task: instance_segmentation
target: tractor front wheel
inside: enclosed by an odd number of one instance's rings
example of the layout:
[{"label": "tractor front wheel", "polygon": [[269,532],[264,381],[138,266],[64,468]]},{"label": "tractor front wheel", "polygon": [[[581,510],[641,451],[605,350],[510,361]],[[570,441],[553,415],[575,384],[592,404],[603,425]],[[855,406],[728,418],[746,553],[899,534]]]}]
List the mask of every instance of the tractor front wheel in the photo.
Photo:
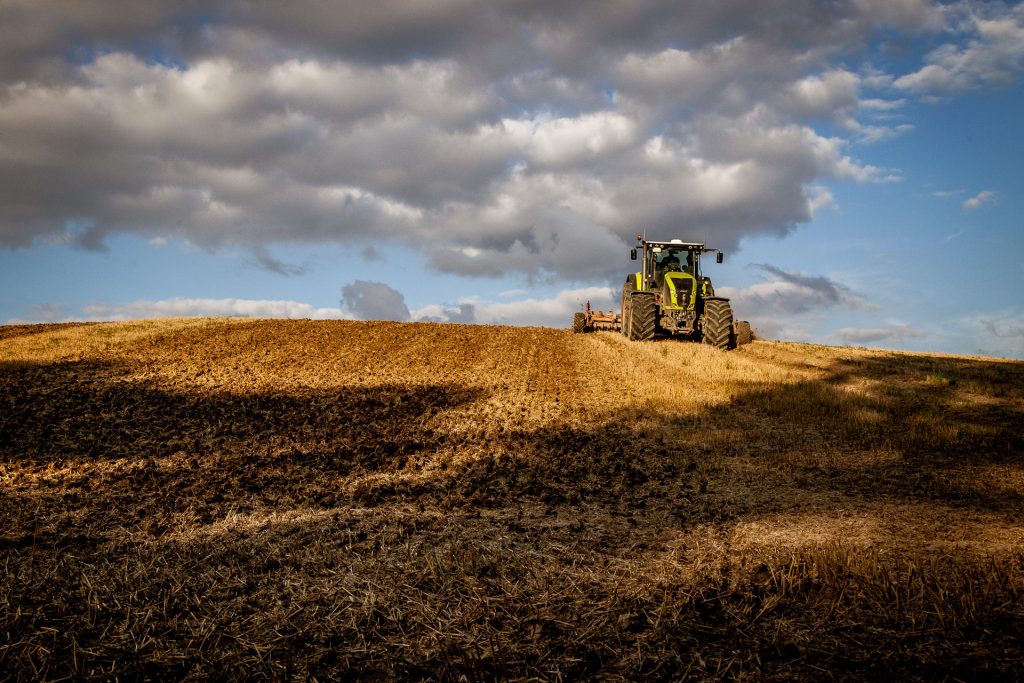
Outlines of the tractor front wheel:
[{"label": "tractor front wheel", "polygon": [[635,341],[647,341],[653,339],[656,327],[658,308],[653,294],[648,292],[632,292],[630,304],[631,311],[630,318],[629,339]]},{"label": "tractor front wheel", "polygon": [[729,348],[732,336],[733,316],[731,307],[728,301],[720,300],[707,300],[704,305],[703,324],[703,339],[705,343],[723,350]]}]

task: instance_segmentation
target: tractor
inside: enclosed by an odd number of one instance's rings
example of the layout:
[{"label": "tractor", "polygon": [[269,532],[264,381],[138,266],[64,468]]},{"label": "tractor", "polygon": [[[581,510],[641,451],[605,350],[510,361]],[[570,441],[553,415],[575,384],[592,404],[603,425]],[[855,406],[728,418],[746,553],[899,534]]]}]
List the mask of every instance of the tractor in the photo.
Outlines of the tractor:
[{"label": "tractor", "polygon": [[668,241],[647,240],[638,234],[638,245],[631,250],[630,259],[640,261],[640,270],[628,276],[622,290],[620,314],[592,310],[588,301],[584,311],[574,314],[573,332],[585,332],[595,330],[618,330],[630,340],[641,341],[667,335],[702,341],[717,348],[726,349],[751,341],[752,337],[749,322],[733,322],[733,314],[729,299],[715,295],[710,278],[703,275],[700,266],[701,256],[706,252],[716,252],[716,263],[723,263],[723,254],[720,250],[707,248],[704,244],[675,239]]}]

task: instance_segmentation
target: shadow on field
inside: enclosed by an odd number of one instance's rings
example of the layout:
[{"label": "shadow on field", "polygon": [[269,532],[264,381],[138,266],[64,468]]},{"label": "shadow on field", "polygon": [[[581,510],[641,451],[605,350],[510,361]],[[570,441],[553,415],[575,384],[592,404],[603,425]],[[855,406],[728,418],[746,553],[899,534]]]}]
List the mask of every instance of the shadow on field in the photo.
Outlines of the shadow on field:
[{"label": "shadow on field", "polygon": [[239,395],[206,389],[170,390],[127,378],[128,368],[107,363],[0,364],[0,607],[0,666],[36,676],[85,675],[236,677],[243,675],[418,679],[577,678],[800,678],[1014,679],[1024,650],[1021,557],[922,557],[923,538],[886,538],[891,556],[813,542],[749,557],[729,551],[728,536],[743,523],[766,523],[785,514],[818,516],[826,523],[852,504],[879,509],[913,503],[969,509],[1018,524],[1023,517],[1022,480],[1024,364],[896,356],[825,362],[819,378],[786,385],[748,385],[725,404],[695,415],[666,407],[596,416],[587,428],[484,426],[472,409],[492,396],[487,390],[442,382]]},{"label": "shadow on field", "polygon": [[39,323],[20,325],[0,325],[0,341],[21,337],[34,335],[78,327],[95,325],[100,323],[78,322],[72,323]]},{"label": "shadow on field", "polygon": [[[550,505],[594,502],[624,510],[661,509],[687,523],[732,519],[748,513],[791,509],[805,505],[804,499],[785,500],[784,489],[837,492],[866,502],[924,501],[984,509],[1018,519],[1024,498],[986,468],[1000,467],[1019,473],[1024,445],[1024,422],[1020,400],[1024,378],[1022,364],[897,357],[834,362],[821,379],[767,387],[752,385],[724,405],[699,414],[677,414],[672,408],[595,417],[590,428],[467,429],[460,412],[490,395],[480,388],[438,383],[426,386],[392,385],[243,395],[211,390],[168,391],[143,382],[125,380],[125,369],[105,363],[0,364],[0,462],[38,472],[53,465],[71,469],[51,475],[46,497],[70,487],[75,494],[101,493],[159,500],[172,509],[193,508],[205,520],[227,505],[369,505],[426,498],[449,507],[500,508],[526,496]],[[752,464],[746,475],[730,465],[738,457]]]},{"label": "shadow on field", "polygon": [[716,434],[735,437],[736,425],[748,425],[737,438],[728,439],[723,453],[753,457],[763,476],[787,479],[803,488],[814,487],[881,501],[929,501],[994,511],[1020,518],[1022,491],[1001,485],[1008,472],[1024,476],[1024,363],[897,356],[832,362],[821,379],[739,393],[729,404],[695,421],[712,428]]},{"label": "shadow on field", "polygon": [[[367,474],[423,466],[425,457],[445,448],[449,437],[428,427],[430,419],[482,398],[484,391],[452,385],[350,387],[283,393],[232,394],[228,391],[167,391],[142,382],[124,380],[123,369],[107,363],[77,362],[39,365],[7,362],[0,365],[0,464],[43,482],[31,495],[62,509],[69,505],[102,512],[107,527],[128,524],[159,514],[188,510],[207,522],[226,508],[332,506],[364,495],[354,483]],[[387,486],[375,488],[369,497],[380,497]],[[32,509],[24,500],[19,509]]]}]

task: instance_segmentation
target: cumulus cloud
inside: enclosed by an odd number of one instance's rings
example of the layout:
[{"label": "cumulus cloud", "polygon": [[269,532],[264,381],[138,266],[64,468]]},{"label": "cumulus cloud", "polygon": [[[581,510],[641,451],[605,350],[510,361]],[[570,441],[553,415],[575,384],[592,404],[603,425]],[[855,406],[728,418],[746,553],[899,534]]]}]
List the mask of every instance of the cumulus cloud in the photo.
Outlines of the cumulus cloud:
[{"label": "cumulus cloud", "polygon": [[342,287],[342,296],[341,301],[342,307],[360,319],[371,320],[407,321],[410,317],[410,312],[401,293],[384,283],[361,280],[357,280]]},{"label": "cumulus cloud", "polygon": [[397,2],[372,3],[128,0],[64,3],[53,0],[14,0],[0,7],[0,245],[10,248],[60,241],[101,249],[108,234],[131,233],[153,240],[182,239],[205,249],[231,245],[249,249],[256,265],[287,275],[302,270],[268,255],[274,243],[397,243],[421,250],[438,271],[486,277],[514,273],[572,283],[604,280],[637,228],[659,235],[700,238],[731,249],[748,234],[782,235],[834,202],[825,183],[899,180],[899,172],[863,164],[849,151],[852,143],[882,141],[913,129],[911,123],[888,120],[904,103],[892,93],[929,92],[924,76],[883,74],[849,65],[878,34],[936,32],[956,19],[975,41],[929,57],[929,64],[988,83],[1013,72],[1020,11],[993,9],[970,20],[925,0],[808,3],[804,0],[752,4],[738,0],[690,5],[658,0],[623,4],[568,0],[557,3]]},{"label": "cumulus cloud", "polygon": [[976,195],[965,200],[962,204],[962,208],[966,210],[974,210],[993,203],[996,198],[996,193],[992,191],[986,190],[980,192]]}]

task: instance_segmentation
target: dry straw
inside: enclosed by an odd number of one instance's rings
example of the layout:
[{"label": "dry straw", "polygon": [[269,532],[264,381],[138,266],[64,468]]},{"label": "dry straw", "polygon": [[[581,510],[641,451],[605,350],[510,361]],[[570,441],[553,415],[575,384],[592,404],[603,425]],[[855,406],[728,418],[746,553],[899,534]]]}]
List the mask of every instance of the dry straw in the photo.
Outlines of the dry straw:
[{"label": "dry straw", "polygon": [[563,679],[854,678],[947,679],[1016,678],[1024,655],[1024,474],[1024,363],[764,342],[730,352],[673,342],[633,343],[613,333],[574,336],[559,330],[454,325],[207,319],[68,326],[0,326],[0,671],[15,678],[162,678]]}]

